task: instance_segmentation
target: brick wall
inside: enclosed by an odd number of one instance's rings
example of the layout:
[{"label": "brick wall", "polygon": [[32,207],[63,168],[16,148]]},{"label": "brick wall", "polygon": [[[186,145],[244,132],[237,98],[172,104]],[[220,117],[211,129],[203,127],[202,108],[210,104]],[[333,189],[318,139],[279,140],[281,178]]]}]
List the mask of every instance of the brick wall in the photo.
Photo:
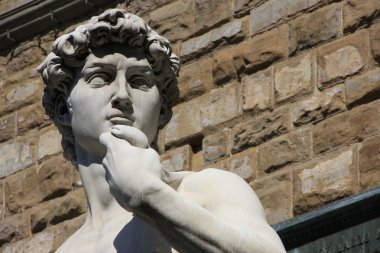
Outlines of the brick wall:
[{"label": "brick wall", "polygon": [[[174,49],[183,62],[180,78],[181,99],[174,108],[173,119],[160,134],[159,145],[163,165],[170,170],[189,170],[198,171],[208,167],[214,167],[236,173],[246,180],[256,192],[264,205],[269,222],[273,224],[317,208],[336,200],[380,185],[380,21],[380,0],[179,0],[141,0],[131,2],[128,9],[144,18],[152,27],[172,41]],[[78,173],[73,166],[63,159],[58,132],[46,117],[40,104],[43,84],[35,69],[49,51],[53,40],[73,27],[61,27],[56,30],[15,47],[11,54],[0,56],[0,249],[4,252],[52,252],[79,227],[85,218],[86,204]]]}]

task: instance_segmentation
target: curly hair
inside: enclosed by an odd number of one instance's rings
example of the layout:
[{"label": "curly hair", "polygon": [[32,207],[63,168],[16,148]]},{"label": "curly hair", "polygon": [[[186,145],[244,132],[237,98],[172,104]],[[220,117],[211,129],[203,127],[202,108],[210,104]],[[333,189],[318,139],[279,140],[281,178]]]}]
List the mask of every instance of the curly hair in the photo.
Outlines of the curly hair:
[{"label": "curly hair", "polygon": [[160,128],[169,122],[172,115],[172,108],[174,101],[178,98],[179,94],[178,83],[177,78],[180,67],[179,58],[173,53],[169,41],[165,38],[160,36],[148,26],[144,22],[140,17],[128,13],[124,10],[120,9],[110,9],[98,16],[92,17],[90,21],[86,24],[78,26],[73,32],[63,35],[57,39],[53,44],[52,51],[37,69],[42,76],[45,85],[42,103],[46,113],[53,121],[62,135],[62,140],[61,144],[64,152],[64,157],[76,164],[75,140],[71,126],[61,125],[57,118],[55,105],[57,99],[61,96],[68,97],[72,88],[75,77],[75,70],[84,66],[87,58],[94,48],[100,47],[108,43],[114,42],[124,44],[130,47],[143,48],[145,52],[147,60],[151,65],[157,80],[156,84],[159,88],[163,103],[167,112],[167,116]]}]

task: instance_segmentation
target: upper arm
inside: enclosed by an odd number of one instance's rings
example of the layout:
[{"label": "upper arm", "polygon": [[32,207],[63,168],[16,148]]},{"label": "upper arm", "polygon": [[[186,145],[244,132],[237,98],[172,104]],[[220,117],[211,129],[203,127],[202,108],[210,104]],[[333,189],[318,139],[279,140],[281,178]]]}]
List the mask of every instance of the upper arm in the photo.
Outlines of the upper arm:
[{"label": "upper arm", "polygon": [[261,236],[277,244],[282,244],[276,233],[267,222],[264,211],[260,201],[255,193],[247,183],[237,175],[233,173],[216,169],[208,169],[192,175],[187,182],[185,180],[181,190],[192,199],[219,218],[234,227],[244,230],[244,234],[259,231]]}]

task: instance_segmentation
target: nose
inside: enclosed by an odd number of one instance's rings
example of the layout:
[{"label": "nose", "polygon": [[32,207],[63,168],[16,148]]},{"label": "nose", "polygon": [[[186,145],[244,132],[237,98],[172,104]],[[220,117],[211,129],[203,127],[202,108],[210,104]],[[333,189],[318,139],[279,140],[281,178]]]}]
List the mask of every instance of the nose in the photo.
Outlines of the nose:
[{"label": "nose", "polygon": [[121,107],[130,106],[132,105],[132,100],[130,96],[130,87],[125,77],[118,77],[117,80],[117,85],[116,89],[117,89],[114,95],[112,100],[112,104],[114,107],[121,106]]}]

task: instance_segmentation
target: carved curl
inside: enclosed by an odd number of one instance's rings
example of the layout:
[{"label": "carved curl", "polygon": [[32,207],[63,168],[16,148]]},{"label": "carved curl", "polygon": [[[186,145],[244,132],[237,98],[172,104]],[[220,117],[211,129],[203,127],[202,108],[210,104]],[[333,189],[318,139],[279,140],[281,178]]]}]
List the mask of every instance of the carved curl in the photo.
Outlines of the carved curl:
[{"label": "carved curl", "polygon": [[179,58],[174,54],[168,40],[160,36],[148,26],[144,22],[140,17],[128,13],[124,10],[120,9],[111,9],[98,16],[93,17],[87,24],[78,26],[73,32],[63,35],[56,40],[53,45],[52,51],[38,68],[42,76],[45,86],[42,104],[43,104],[46,114],[52,119],[62,135],[62,144],[65,158],[76,164],[75,141],[71,127],[66,125],[62,125],[57,119],[55,104],[61,95],[65,100],[69,96],[75,77],[74,70],[83,66],[92,49],[99,47],[112,42],[120,43],[132,47],[144,48],[147,59],[151,65],[157,79],[157,85],[160,90],[162,98],[166,105],[167,116],[161,128],[168,123],[172,115],[172,106],[179,94],[177,77],[180,67]]}]

